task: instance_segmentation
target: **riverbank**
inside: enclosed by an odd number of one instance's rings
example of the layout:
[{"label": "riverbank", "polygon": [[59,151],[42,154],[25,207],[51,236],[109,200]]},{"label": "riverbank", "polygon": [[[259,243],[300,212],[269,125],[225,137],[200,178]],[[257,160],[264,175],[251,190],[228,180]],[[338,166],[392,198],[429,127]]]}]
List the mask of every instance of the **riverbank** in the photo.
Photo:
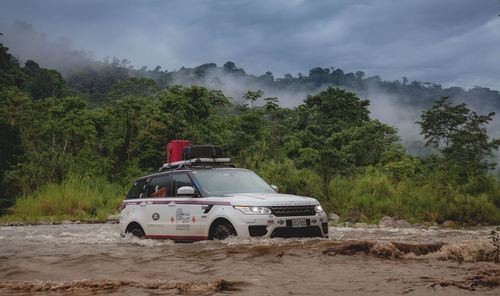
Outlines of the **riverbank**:
[{"label": "riverbank", "polygon": [[[271,163],[257,171],[264,179],[280,188],[280,192],[316,198],[327,212],[333,215],[331,219],[336,223],[362,226],[362,223],[379,225],[380,220],[386,216],[393,217],[394,227],[423,227],[441,226],[450,227],[462,227],[500,224],[500,182],[491,176],[484,180],[483,193],[479,193],[471,189],[475,183],[467,185],[467,190],[459,186],[448,185],[437,177],[427,176],[425,180],[407,178],[396,180],[383,171],[374,168],[354,176],[334,176],[327,190],[321,190],[319,176],[310,170],[298,170],[291,166],[288,170],[280,171],[277,163]],[[65,220],[74,221],[93,220],[106,221],[110,215],[116,215],[129,186],[113,183],[103,177],[73,175],[58,184],[47,184],[30,193],[18,197],[15,204],[6,211],[7,215],[0,217],[0,223],[6,222],[10,223],[17,222],[24,224],[58,223]]]}]

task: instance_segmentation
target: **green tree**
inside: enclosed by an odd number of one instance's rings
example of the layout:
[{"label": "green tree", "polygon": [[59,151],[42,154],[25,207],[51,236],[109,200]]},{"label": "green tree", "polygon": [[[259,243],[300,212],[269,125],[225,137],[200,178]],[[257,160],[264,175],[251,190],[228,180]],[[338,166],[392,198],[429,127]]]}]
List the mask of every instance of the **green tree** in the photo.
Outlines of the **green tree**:
[{"label": "green tree", "polygon": [[396,129],[392,127],[382,123],[377,120],[373,120],[367,122],[360,126],[355,126],[341,131],[337,133],[333,133],[329,140],[333,147],[338,146],[345,154],[353,156],[350,165],[356,167],[375,166],[380,163],[385,152],[389,151],[395,148],[394,144],[399,140]]},{"label": "green tree", "polygon": [[0,138],[0,154],[2,157],[0,160],[0,216],[6,212],[6,209],[13,205],[16,196],[9,189],[9,183],[4,181],[4,175],[12,166],[16,164],[24,152],[19,131],[17,127],[12,125],[2,116],[0,118],[0,130],[2,131],[2,135]]},{"label": "green tree", "polygon": [[421,115],[421,120],[417,122],[421,127],[421,132],[427,140],[426,145],[431,145],[440,151],[445,159],[450,165],[462,168],[464,172],[471,174],[484,173],[488,169],[494,168],[496,164],[488,162],[487,157],[492,157],[495,150],[497,150],[500,144],[500,139],[492,139],[490,140],[485,126],[492,120],[495,113],[492,112],[487,115],[479,115],[475,112],[468,109],[465,103],[455,105],[449,104],[449,97],[443,97],[437,100],[433,106],[428,109],[423,111]]},{"label": "green tree", "polygon": [[27,77],[23,84],[23,88],[30,92],[34,99],[50,98],[48,97],[55,98],[63,96],[63,89],[65,85],[65,82],[61,74],[55,70],[51,70],[39,67],[34,61],[28,60],[23,70],[26,74]]},{"label": "green tree", "polygon": [[126,96],[143,97],[153,97],[160,89],[153,80],[141,77],[142,78],[130,77],[132,78],[127,78],[117,84],[113,85],[113,89],[108,95],[110,98],[115,100]]},{"label": "green tree", "polygon": [[[86,65],[76,71],[69,74],[66,78],[68,87],[75,90],[81,96],[88,100],[91,105],[102,105],[107,102],[107,96],[113,89],[115,85],[129,77],[129,61],[113,58],[111,62],[107,60]],[[122,95],[126,95],[126,93],[122,93]]]},{"label": "green tree", "polygon": [[255,101],[256,101],[264,95],[262,94],[264,94],[262,90],[258,90],[256,91],[247,91],[247,93],[243,95],[243,99],[251,102],[251,107],[253,110],[253,105]]},{"label": "green tree", "polygon": [[323,132],[328,135],[333,132],[336,132],[348,127],[359,125],[369,120],[368,100],[362,100],[353,93],[337,88],[328,87],[327,89],[314,96],[308,96],[305,102],[306,111],[303,119],[320,126]]},{"label": "green tree", "polygon": [[299,169],[313,167],[320,175],[325,196],[329,196],[328,191],[328,185],[332,177],[337,174],[346,174],[354,172],[354,168],[373,163],[387,147],[386,143],[392,143],[391,136],[396,132],[377,122],[369,123],[368,101],[359,99],[355,94],[341,89],[330,87],[316,95],[307,97],[303,104],[295,108],[291,121],[293,136],[287,137],[288,142],[284,145],[288,155],[297,159],[297,165]]},{"label": "green tree", "polygon": [[13,86],[20,87],[26,78],[26,76],[20,68],[19,63],[15,57],[8,53],[8,48],[3,46],[3,43],[0,43],[0,87]]},{"label": "green tree", "polygon": [[279,109],[279,102],[278,98],[274,97],[269,97],[264,99],[265,103],[264,108],[265,109],[267,113],[272,115],[278,111]]},{"label": "green tree", "polygon": [[150,99],[140,97],[126,96],[117,101],[108,108],[109,124],[106,132],[107,138],[105,139],[108,153],[111,153],[111,157],[121,166],[131,159],[130,151],[132,146],[141,130],[144,129],[148,122],[148,116],[151,116],[154,109]]},{"label": "green tree", "polygon": [[228,100],[220,90],[209,90],[203,87],[196,86],[184,87],[177,85],[173,85],[158,93],[156,97],[159,101],[159,110],[161,113],[160,121],[165,125],[168,130],[168,139],[185,139],[189,140],[193,143],[213,143],[222,144],[222,132],[224,128],[223,122],[225,117],[222,113],[229,104]]}]

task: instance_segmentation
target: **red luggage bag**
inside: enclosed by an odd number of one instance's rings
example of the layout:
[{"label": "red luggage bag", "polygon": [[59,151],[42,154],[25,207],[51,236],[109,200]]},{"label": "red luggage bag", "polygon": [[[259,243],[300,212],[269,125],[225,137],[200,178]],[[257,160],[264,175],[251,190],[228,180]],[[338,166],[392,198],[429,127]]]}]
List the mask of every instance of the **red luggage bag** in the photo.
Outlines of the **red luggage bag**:
[{"label": "red luggage bag", "polygon": [[170,163],[183,160],[183,149],[184,147],[188,147],[190,145],[190,141],[180,140],[176,140],[169,142],[167,146],[167,163]]}]

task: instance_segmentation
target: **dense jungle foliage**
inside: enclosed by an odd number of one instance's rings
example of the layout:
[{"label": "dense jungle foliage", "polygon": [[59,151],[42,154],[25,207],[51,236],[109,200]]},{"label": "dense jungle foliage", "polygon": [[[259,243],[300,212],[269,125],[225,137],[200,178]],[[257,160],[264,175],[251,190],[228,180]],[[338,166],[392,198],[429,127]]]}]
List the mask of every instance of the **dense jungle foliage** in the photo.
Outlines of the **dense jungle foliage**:
[{"label": "dense jungle foliage", "polygon": [[[411,221],[440,222],[451,220],[469,224],[483,223],[500,224],[500,181],[489,173],[495,165],[488,158],[498,148],[500,141],[487,137],[486,126],[495,114],[479,115],[464,104],[454,104],[447,96],[459,95],[489,102],[497,109],[498,92],[479,88],[466,91],[460,88],[442,89],[440,85],[402,82],[385,82],[376,77],[365,78],[363,72],[345,74],[340,70],[313,68],[307,76],[275,78],[269,72],[262,76],[248,75],[229,61],[220,69],[214,63],[172,72],[146,69],[134,70],[123,61],[116,60],[76,71],[65,78],[57,71],[42,68],[34,61],[28,61],[22,66],[0,42],[0,153],[0,210],[6,220],[23,220],[104,217],[116,210],[132,180],[144,173],[157,170],[165,160],[167,142],[176,139],[184,139],[196,144],[219,144],[238,166],[252,169],[283,192],[311,196],[319,199],[327,210],[339,214],[343,220],[374,221],[387,214]],[[400,144],[396,129],[370,117],[368,109],[370,102],[357,95],[375,84],[399,92],[421,92],[421,101],[411,103],[422,107],[420,126],[429,146],[433,146],[439,153],[423,158],[407,154]],[[216,73],[236,75],[243,79],[293,90],[311,91],[297,107],[289,108],[280,106],[279,97],[265,97],[265,91],[253,88],[234,100],[215,87],[223,82]]]}]

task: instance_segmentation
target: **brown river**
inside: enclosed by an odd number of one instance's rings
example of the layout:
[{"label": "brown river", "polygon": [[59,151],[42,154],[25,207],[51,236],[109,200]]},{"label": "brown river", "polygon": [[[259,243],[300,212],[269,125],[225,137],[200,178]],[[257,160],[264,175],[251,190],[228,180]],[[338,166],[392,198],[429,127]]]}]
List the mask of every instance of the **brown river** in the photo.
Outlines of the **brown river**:
[{"label": "brown river", "polygon": [[194,243],[174,243],[168,240],[141,240],[134,237],[120,237],[117,224],[69,224],[59,225],[0,227],[0,295],[7,295],[219,295],[426,295],[500,295],[500,264],[491,260],[494,249],[489,237],[493,226],[469,230],[435,229],[395,229],[330,227],[330,239],[243,239],[233,238],[223,241],[205,241]]}]

